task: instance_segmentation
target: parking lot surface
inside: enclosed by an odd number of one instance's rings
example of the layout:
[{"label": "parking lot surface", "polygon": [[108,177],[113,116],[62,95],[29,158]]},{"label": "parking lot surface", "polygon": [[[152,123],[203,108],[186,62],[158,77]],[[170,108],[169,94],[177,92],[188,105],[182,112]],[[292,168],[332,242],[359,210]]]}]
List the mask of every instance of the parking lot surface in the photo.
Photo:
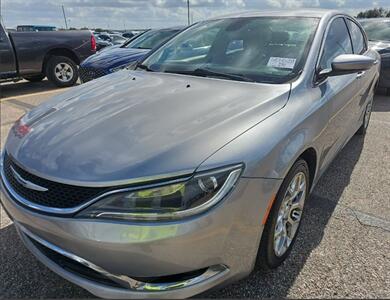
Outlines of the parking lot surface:
[{"label": "parking lot surface", "polygon": [[[300,232],[290,256],[280,268],[271,271],[256,270],[246,279],[221,289],[204,293],[199,297],[250,297],[335,298],[390,298],[390,139],[390,96],[376,95],[369,129],[364,141],[361,137],[355,136],[341,152],[321,179],[308,201]],[[88,298],[93,296],[86,291],[66,281],[52,272],[36,260],[25,248],[19,239],[14,227],[0,206],[0,298]],[[55,88],[46,81],[36,84],[24,82],[3,85],[0,92],[1,128],[1,147],[3,147],[8,132],[13,123],[25,112],[54,95],[63,91]]]}]

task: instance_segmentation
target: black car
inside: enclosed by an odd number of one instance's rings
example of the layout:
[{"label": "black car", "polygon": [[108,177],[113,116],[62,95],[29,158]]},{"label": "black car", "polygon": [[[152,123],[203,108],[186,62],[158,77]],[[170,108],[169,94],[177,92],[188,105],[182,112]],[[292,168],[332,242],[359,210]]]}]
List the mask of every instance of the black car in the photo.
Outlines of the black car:
[{"label": "black car", "polygon": [[123,37],[127,39],[133,38],[135,35],[131,32],[126,32],[122,34]]},{"label": "black car", "polygon": [[380,80],[378,86],[386,89],[388,95],[390,95],[390,18],[376,18],[372,19],[365,19],[359,20],[366,32],[369,40],[370,47],[376,50],[380,53],[381,57],[381,71]]}]

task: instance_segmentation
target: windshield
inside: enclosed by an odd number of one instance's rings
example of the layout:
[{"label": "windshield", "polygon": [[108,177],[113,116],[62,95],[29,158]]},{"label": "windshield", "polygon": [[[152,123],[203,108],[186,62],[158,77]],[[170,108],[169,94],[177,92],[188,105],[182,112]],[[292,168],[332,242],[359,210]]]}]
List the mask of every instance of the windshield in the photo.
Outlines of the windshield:
[{"label": "windshield", "polygon": [[369,40],[373,41],[377,40],[390,41],[390,21],[367,21],[361,21],[361,23],[365,30]]},{"label": "windshield", "polygon": [[320,19],[315,18],[285,17],[253,17],[249,18],[230,18],[203,22],[191,27],[167,43],[150,56],[140,67],[150,71],[175,73],[199,76],[216,77],[233,80],[262,82],[269,83],[283,83],[297,76],[303,68],[304,62],[318,23]]},{"label": "windshield", "polygon": [[158,46],[167,40],[171,37],[176,33],[179,31],[177,30],[150,30],[131,41],[130,43],[125,46],[126,48],[147,49],[152,49]]}]

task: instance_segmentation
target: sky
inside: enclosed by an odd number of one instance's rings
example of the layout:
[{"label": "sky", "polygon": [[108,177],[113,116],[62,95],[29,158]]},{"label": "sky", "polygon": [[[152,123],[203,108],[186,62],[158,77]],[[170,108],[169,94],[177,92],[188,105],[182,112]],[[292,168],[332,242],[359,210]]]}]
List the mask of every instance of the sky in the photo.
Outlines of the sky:
[{"label": "sky", "polygon": [[[51,25],[65,28],[61,5],[63,5],[67,18],[68,26],[80,28],[80,27],[118,29],[157,28],[185,25],[187,24],[187,0],[0,0],[2,19],[7,28],[14,28],[20,24]],[[390,0],[190,0],[190,13],[192,21],[196,22],[207,18],[234,12],[251,10],[280,9],[317,8],[336,9],[355,15],[360,11],[381,6],[390,10]]]}]

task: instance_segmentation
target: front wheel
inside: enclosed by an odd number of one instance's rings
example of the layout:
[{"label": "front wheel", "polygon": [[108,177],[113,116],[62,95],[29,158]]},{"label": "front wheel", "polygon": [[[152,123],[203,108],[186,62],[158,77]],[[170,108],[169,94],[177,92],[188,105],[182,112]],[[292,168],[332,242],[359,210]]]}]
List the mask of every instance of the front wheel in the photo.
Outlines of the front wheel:
[{"label": "front wheel", "polygon": [[291,250],[297,235],[300,226],[306,199],[309,193],[309,171],[308,166],[305,160],[299,159],[292,167],[283,182],[277,195],[264,229],[257,260],[257,264],[261,267],[276,268],[287,258]]},{"label": "front wheel", "polygon": [[71,86],[75,84],[78,78],[78,71],[77,66],[74,61],[67,57],[63,56],[53,56],[47,61],[46,74],[50,81],[59,87],[67,87]]}]

